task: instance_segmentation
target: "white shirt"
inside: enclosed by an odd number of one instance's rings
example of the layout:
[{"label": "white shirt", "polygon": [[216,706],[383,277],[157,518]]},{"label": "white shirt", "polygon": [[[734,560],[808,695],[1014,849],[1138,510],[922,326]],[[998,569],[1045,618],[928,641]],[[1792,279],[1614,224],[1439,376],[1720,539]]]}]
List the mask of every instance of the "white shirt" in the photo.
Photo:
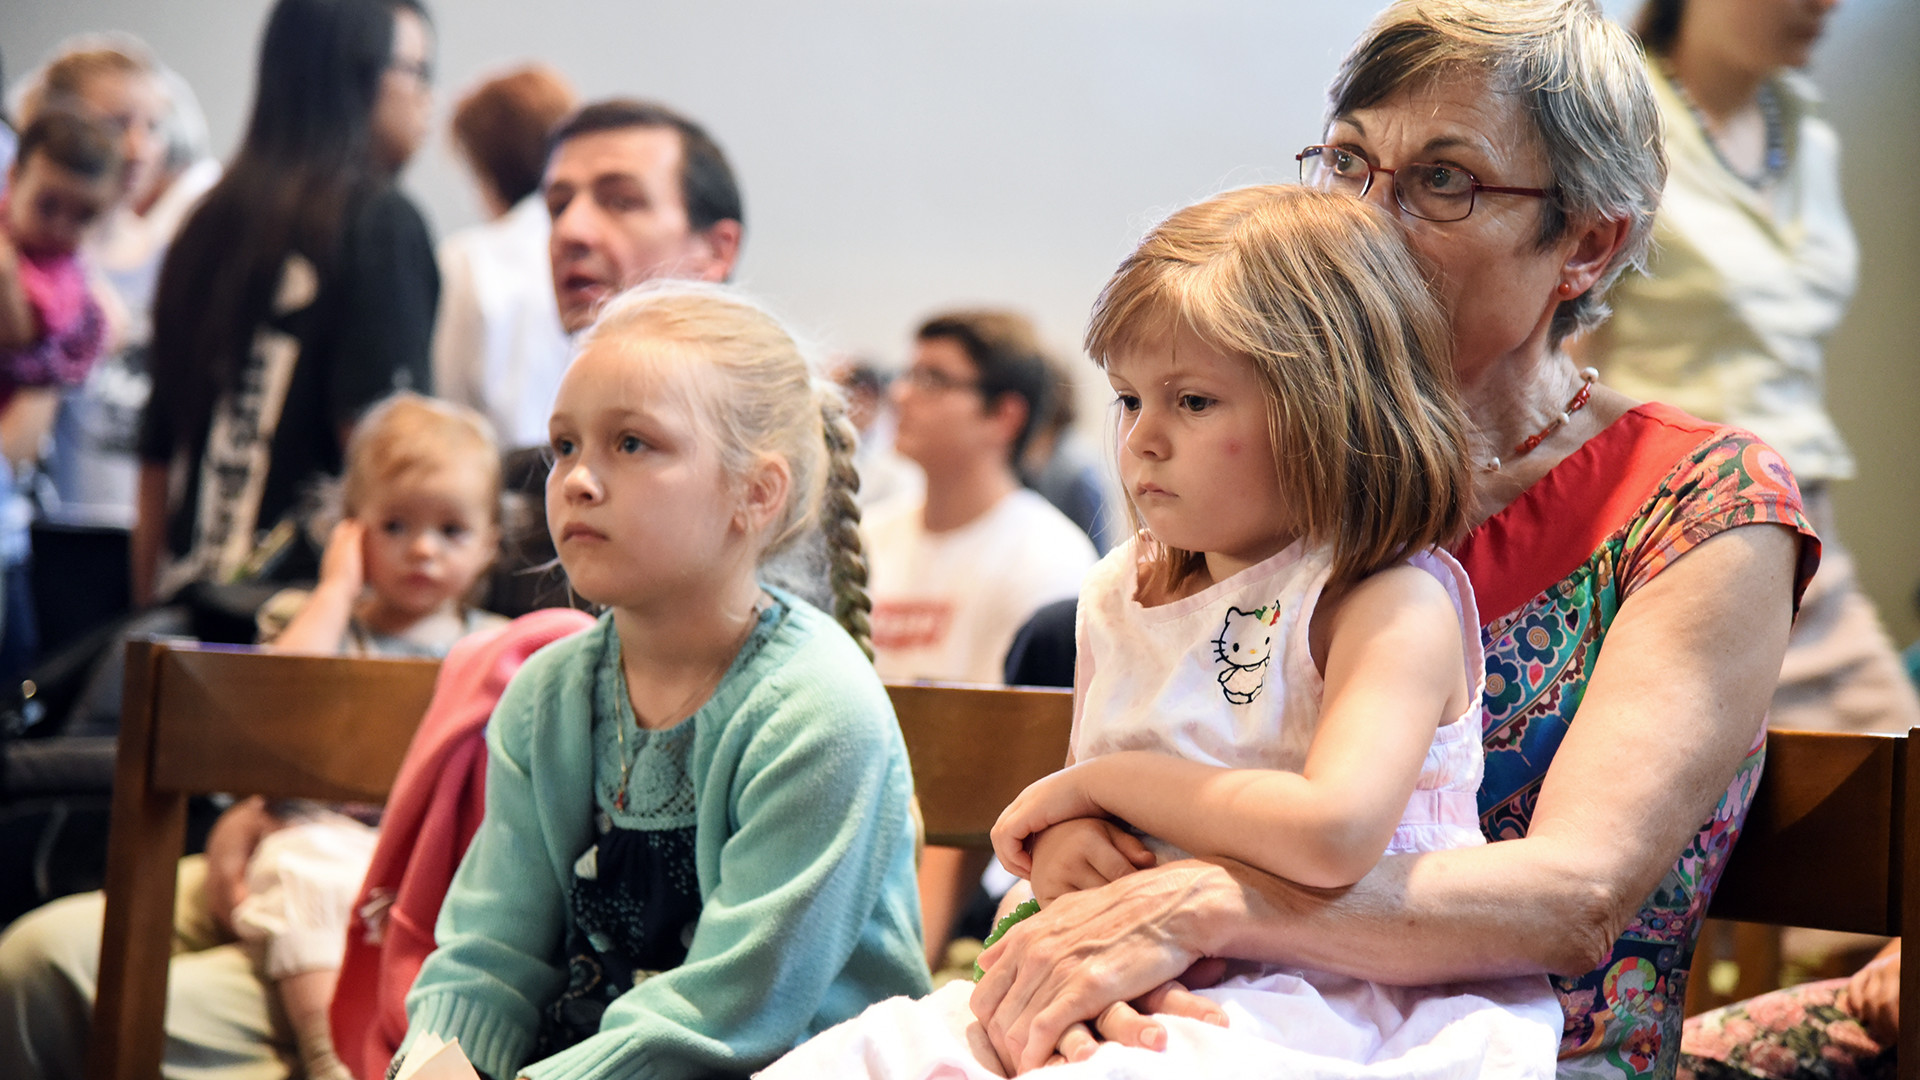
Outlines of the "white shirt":
[{"label": "white shirt", "polygon": [[550,223],[545,205],[531,195],[499,219],[455,232],[443,241],[439,250],[441,289],[432,356],[436,395],[479,410],[490,419],[504,448],[545,445],[554,398],[571,355],[571,344],[561,324],[553,288],[548,250]]},{"label": "white shirt", "polygon": [[1594,333],[1594,356],[1608,384],[1632,397],[1666,402],[1704,419],[1747,428],[1781,453],[1802,482],[1853,476],[1855,462],[1824,406],[1823,357],[1826,339],[1842,319],[1856,284],[1858,250],[1840,195],[1838,138],[1830,126],[1811,113],[1811,87],[1794,75],[1774,82],[1786,126],[1789,166],[1768,191],[1757,191],[1732,174],[1716,157],[1690,110],[1655,65],[1653,80],[1666,128],[1670,173],[1656,221],[1648,274],[1626,273],[1608,297],[1616,313]]},{"label": "white shirt", "polygon": [[[1325,684],[1308,646],[1311,620],[1331,573],[1332,549],[1300,541],[1222,581],[1177,600],[1146,608],[1136,598],[1142,543],[1136,535],[1108,554],[1088,575],[1078,609],[1075,713],[1071,745],[1077,762],[1117,752],[1147,750],[1219,767],[1302,771],[1319,723]],[[1438,850],[1482,844],[1475,797],[1483,775],[1481,727],[1484,662],[1472,587],[1462,567],[1438,549],[1409,555],[1408,563],[1432,575],[1446,589],[1457,611],[1469,706],[1438,728],[1388,853]],[[1187,855],[1148,838],[1164,860]]]},{"label": "white shirt", "polygon": [[1002,684],[1004,659],[1018,629],[1045,603],[1077,596],[1085,573],[1096,561],[1095,550],[1084,532],[1035,492],[1020,488],[968,525],[932,534],[923,525],[923,498],[877,508],[862,527],[869,562],[875,666],[883,679],[897,681],[920,679]]}]

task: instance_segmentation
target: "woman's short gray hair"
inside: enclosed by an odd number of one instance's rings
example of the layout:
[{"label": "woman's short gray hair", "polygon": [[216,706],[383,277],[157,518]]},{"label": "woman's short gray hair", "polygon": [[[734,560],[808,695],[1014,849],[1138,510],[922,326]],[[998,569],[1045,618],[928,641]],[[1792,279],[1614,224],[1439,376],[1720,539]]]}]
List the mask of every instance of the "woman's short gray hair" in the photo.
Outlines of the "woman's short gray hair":
[{"label": "woman's short gray hair", "polygon": [[1560,239],[1574,222],[1624,218],[1629,225],[1628,239],[1593,289],[1558,306],[1549,335],[1553,344],[1600,324],[1610,312],[1602,298],[1627,266],[1642,267],[1667,170],[1661,119],[1643,58],[1631,34],[1605,18],[1594,0],[1396,0],[1372,22],[1341,64],[1330,87],[1328,121],[1379,103],[1402,89],[1462,70],[1486,72],[1493,89],[1516,96],[1534,122],[1534,133],[1544,151],[1559,195],[1543,211],[1539,241],[1543,247]]}]

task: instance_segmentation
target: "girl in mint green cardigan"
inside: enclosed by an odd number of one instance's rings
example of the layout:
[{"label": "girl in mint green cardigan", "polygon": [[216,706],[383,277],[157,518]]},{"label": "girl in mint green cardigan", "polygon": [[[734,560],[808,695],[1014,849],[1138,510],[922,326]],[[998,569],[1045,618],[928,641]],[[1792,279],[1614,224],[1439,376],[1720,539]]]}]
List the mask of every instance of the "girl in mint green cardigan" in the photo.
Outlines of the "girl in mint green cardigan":
[{"label": "girl in mint green cardigan", "polygon": [[[791,337],[774,318],[724,288],[676,283],[642,288],[615,300],[588,332],[560,388],[551,425],[554,465],[546,487],[549,528],[574,589],[609,609],[597,626],[532,656],[503,695],[490,723],[486,814],[448,893],[436,930],[438,943],[408,997],[409,1047],[423,1032],[458,1041],[477,1069],[492,1080],[744,1075],[875,1001],[929,990],[921,950],[908,761],[888,700],[866,656],[864,574],[855,527],[853,433],[833,392],[816,385]],[[826,538],[839,622],[758,577],[762,561],[818,527]]]}]

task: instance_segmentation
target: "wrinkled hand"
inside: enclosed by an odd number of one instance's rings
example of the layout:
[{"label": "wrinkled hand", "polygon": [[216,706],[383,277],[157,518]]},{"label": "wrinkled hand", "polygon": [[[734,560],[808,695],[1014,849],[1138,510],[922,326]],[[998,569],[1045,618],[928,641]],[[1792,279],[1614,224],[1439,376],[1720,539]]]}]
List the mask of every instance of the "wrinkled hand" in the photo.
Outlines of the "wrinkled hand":
[{"label": "wrinkled hand", "polygon": [[1031,784],[1006,807],[990,833],[996,855],[1009,872],[1023,878],[1031,877],[1032,859],[1026,847],[1028,838],[1056,824],[1078,818],[1100,817],[1105,812],[1089,798],[1082,783],[1092,763],[1082,763],[1059,771]]},{"label": "wrinkled hand", "polygon": [[1137,1024],[1139,1009],[1114,1007],[1160,991],[1158,1003],[1184,1011],[1194,1006],[1165,984],[1182,976],[1201,959],[1186,920],[1197,913],[1206,864],[1184,861],[1133,873],[1097,889],[1065,894],[1013,929],[978,959],[984,974],[972,994],[971,1007],[1002,1062],[1015,1072],[1039,1067],[1063,1049],[1078,1052],[1079,1040],[1067,1038],[1070,1025],[1092,1021],[1114,1036],[1137,1045],[1164,1046],[1164,1027],[1147,1018]]},{"label": "wrinkled hand", "polygon": [[246,867],[262,838],[284,826],[284,822],[269,811],[263,798],[254,796],[235,803],[218,818],[208,834],[205,855],[207,866],[204,894],[209,912],[219,926],[231,933],[233,910],[247,897]]},{"label": "wrinkled hand", "polygon": [[1084,1022],[1069,1025],[1047,1065],[1084,1061],[1096,1051],[1101,1040],[1157,1051],[1166,1048],[1166,1028],[1156,1020],[1162,1016],[1180,1016],[1226,1028],[1228,1019],[1219,1005],[1188,990],[1189,985],[1204,988],[1217,982],[1227,962],[1209,958],[1196,963],[1180,980],[1170,980],[1133,1002],[1115,1003],[1096,1018],[1097,1037]]},{"label": "wrinkled hand", "polygon": [[1031,837],[1030,877],[1033,895],[1045,905],[1063,894],[1097,888],[1135,871],[1155,865],[1158,860],[1140,839],[1113,822],[1097,818],[1076,818],[1048,827]]},{"label": "wrinkled hand", "polygon": [[364,568],[365,564],[364,546],[367,527],[357,519],[347,518],[337,523],[330,533],[320,564],[320,586],[336,589],[348,597],[358,597],[365,584]]},{"label": "wrinkled hand", "polygon": [[1873,1038],[1883,1046],[1892,1046],[1898,1039],[1900,1013],[1899,988],[1901,968],[1898,939],[1852,976],[1843,992],[1845,1009],[1856,1018]]}]

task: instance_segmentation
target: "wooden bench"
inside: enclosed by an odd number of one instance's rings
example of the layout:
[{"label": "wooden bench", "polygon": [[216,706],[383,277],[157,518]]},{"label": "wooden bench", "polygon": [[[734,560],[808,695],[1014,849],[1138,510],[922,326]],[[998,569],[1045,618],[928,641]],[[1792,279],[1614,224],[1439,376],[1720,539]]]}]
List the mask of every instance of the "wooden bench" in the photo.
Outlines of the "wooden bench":
[{"label": "wooden bench", "polygon": [[[430,695],[438,665],[425,661],[283,656],[236,649],[139,642],[131,644],[109,848],[106,921],[88,1074],[92,1080],[150,1080],[159,1070],[177,862],[182,852],[187,798],[216,791],[333,800],[383,801]],[[1920,761],[1906,736],[1825,734],[1770,732],[1767,768],[1742,835],[1711,907],[1716,918],[1889,934],[1920,923],[1920,797]],[[1069,693],[917,685],[889,687],[907,744],[930,843],[981,849],[997,813],[1026,783],[1058,767],[1064,758],[1070,714]],[[1920,1080],[1920,970],[1902,970],[1902,1076]]]},{"label": "wooden bench", "polygon": [[[1777,730],[1769,732],[1765,770],[1746,823],[1710,906],[1710,917],[1743,923],[1806,927],[1902,937],[1909,926],[1920,930],[1920,756],[1910,735],[1840,734]],[[1902,1080],[1920,1080],[1920,967],[1902,968],[1900,991],[1902,1023],[1898,1051]],[[1778,973],[1767,965],[1764,951],[1750,947],[1763,936],[1749,934],[1743,970],[1747,980],[1735,993],[1741,998],[1770,988]],[[1706,994],[1706,972],[1717,957],[1704,948],[1694,964],[1688,1011],[1714,1003]]]},{"label": "wooden bench", "polygon": [[[138,641],[128,645],[126,687],[112,811],[100,975],[87,1063],[89,1080],[150,1080],[160,1074],[177,863],[183,852],[188,797],[216,792],[382,803],[432,694],[438,665],[432,661],[278,655],[245,649]],[[981,848],[1000,809],[1027,783],[1059,767],[1065,755],[1071,696],[1065,692],[925,686],[890,687],[912,760],[930,838],[939,843]]]},{"label": "wooden bench", "polygon": [[188,797],[218,792],[382,803],[429,700],[439,665],[431,661],[273,655],[242,649],[136,641],[128,644],[126,681],[111,817],[99,981],[87,1061],[88,1080],[154,1080],[160,1070],[177,864],[183,852]]}]

